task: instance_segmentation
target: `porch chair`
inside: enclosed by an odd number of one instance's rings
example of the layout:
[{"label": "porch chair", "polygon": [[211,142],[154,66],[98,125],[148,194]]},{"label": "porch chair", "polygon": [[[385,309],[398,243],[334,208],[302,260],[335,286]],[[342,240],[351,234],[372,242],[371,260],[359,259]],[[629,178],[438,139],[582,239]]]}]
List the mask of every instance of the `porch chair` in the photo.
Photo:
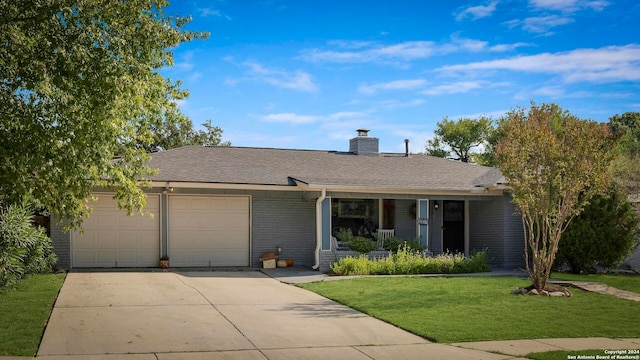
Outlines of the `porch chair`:
[{"label": "porch chair", "polygon": [[389,238],[395,236],[395,229],[378,229],[376,234],[377,244],[378,249],[383,249],[384,247],[384,241]]}]

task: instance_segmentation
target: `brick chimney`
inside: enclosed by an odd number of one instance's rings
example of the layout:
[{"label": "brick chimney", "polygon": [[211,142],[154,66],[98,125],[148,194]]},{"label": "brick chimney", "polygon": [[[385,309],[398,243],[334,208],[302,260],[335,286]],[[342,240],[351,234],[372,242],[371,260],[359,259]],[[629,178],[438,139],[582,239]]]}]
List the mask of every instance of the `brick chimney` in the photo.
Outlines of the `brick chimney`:
[{"label": "brick chimney", "polygon": [[350,139],[350,147],[349,151],[357,155],[378,155],[379,151],[379,139],[374,137],[369,137],[368,135],[369,129],[357,129],[358,136],[357,137]]}]

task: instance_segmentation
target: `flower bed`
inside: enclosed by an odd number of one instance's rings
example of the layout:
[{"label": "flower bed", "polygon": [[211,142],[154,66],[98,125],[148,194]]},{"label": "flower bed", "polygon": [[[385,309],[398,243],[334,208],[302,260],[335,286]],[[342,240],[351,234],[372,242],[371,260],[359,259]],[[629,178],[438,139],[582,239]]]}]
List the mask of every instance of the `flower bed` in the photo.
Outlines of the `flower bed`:
[{"label": "flower bed", "polygon": [[486,272],[490,271],[486,252],[482,251],[475,253],[468,258],[461,254],[443,254],[435,256],[426,256],[423,252],[412,250],[405,245],[395,253],[386,252],[386,256],[377,256],[371,253],[354,256],[349,255],[336,260],[331,266],[331,271],[338,275],[385,275],[408,274],[442,274]]}]

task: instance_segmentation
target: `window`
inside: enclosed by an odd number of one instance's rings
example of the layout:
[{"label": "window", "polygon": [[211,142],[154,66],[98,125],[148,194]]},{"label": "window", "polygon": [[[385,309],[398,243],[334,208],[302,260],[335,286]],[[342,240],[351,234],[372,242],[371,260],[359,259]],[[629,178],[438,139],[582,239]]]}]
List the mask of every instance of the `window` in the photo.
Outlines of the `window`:
[{"label": "window", "polygon": [[379,213],[379,199],[340,199],[332,198],[332,218],[333,234],[335,235],[338,229],[351,229],[354,236],[372,237],[374,232],[378,229]]}]

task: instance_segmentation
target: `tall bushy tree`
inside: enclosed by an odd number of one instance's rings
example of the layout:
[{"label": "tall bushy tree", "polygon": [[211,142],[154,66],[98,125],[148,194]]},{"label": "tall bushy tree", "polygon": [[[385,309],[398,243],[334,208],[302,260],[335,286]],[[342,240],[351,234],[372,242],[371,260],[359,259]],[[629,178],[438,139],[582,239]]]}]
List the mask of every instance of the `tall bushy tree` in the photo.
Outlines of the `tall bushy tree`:
[{"label": "tall bushy tree", "polygon": [[559,247],[556,260],[556,268],[565,264],[570,266],[572,271],[577,273],[593,271],[595,265],[611,268],[619,265],[633,250],[637,243],[636,237],[638,233],[638,219],[629,202],[625,190],[615,185],[605,194],[594,196],[581,214],[574,219],[563,234]]},{"label": "tall bushy tree", "polygon": [[113,188],[121,205],[131,211],[142,208],[146,202],[138,181],[153,172],[145,165],[149,155],[138,145],[152,142],[151,127],[160,125],[164,118],[181,115],[176,102],[187,95],[179,84],[163,77],[157,70],[173,64],[172,48],[183,42],[206,37],[202,34],[183,30],[189,19],[165,15],[164,9],[169,3],[164,0],[97,1],[89,0],[14,0],[0,2],[0,122],[0,194],[7,203],[16,203],[29,193],[37,207],[45,207],[74,224],[90,209],[85,201],[96,186]]},{"label": "tall bushy tree", "polygon": [[540,290],[545,288],[558,248],[561,236],[573,218],[578,215],[593,196],[605,192],[608,182],[607,169],[612,138],[607,125],[580,119],[554,104],[537,105],[532,102],[529,109],[520,108],[510,111],[499,127],[504,136],[497,145],[497,158],[500,169],[508,180],[513,201],[521,211],[524,230],[526,267],[533,286]]},{"label": "tall bushy tree", "polygon": [[202,125],[206,130],[195,130],[191,121],[187,117],[179,118],[169,117],[159,126],[151,128],[153,140],[151,143],[141,144],[148,152],[155,152],[190,145],[215,146],[232,146],[229,141],[222,142],[223,130],[218,126],[213,125],[210,119]]},{"label": "tall bushy tree", "polygon": [[[640,112],[627,112],[621,115],[614,115],[609,120],[609,125],[618,140],[617,144],[613,151],[616,156],[612,162],[610,167],[610,171],[612,175],[627,191],[630,195],[640,201],[640,160]],[[636,202],[636,211],[640,216],[640,203]]]},{"label": "tall bushy tree", "polygon": [[445,117],[442,121],[437,123],[437,128],[434,132],[436,136],[427,142],[426,153],[433,156],[447,157],[452,151],[459,161],[466,162],[470,162],[472,155],[472,148],[485,144],[488,136],[493,128],[491,119],[485,117],[481,117],[477,119],[461,118],[456,121],[452,121]]}]

